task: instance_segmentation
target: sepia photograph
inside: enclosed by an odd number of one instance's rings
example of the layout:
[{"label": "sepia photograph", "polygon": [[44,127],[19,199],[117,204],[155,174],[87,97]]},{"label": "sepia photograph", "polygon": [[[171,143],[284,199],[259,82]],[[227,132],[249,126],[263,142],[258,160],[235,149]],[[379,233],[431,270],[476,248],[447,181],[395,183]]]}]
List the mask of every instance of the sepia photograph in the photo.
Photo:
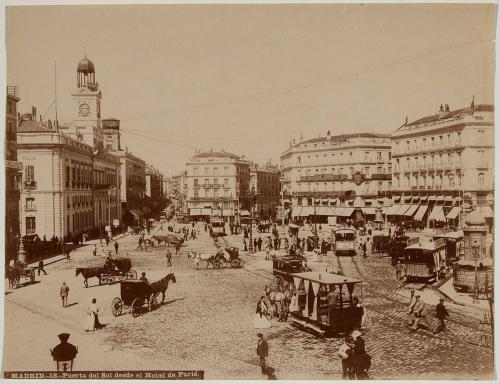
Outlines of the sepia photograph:
[{"label": "sepia photograph", "polygon": [[2,377],[6,379],[191,380],[495,380],[494,325],[494,239],[496,3],[321,3],[195,4],[8,4],[4,6],[5,97],[4,162],[4,276]]}]

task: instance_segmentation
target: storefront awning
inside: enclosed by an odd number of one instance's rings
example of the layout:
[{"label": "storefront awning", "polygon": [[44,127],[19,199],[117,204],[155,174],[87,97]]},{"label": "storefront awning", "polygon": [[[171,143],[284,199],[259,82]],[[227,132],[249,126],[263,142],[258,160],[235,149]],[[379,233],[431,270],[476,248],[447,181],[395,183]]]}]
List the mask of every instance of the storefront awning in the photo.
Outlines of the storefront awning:
[{"label": "storefront awning", "polygon": [[446,218],[444,214],[443,207],[441,206],[434,206],[432,211],[429,217],[429,220],[442,221],[442,222],[446,221]]},{"label": "storefront awning", "polygon": [[404,213],[404,216],[411,217],[416,213],[419,207],[418,205],[411,205],[408,210]]},{"label": "storefront awning", "polygon": [[415,215],[414,216],[414,220],[417,221],[422,221],[423,218],[427,211],[428,207],[429,206],[424,205],[420,205]]},{"label": "storefront awning", "polygon": [[223,209],[223,216],[234,216],[234,210],[232,209]]},{"label": "storefront awning", "polygon": [[445,196],[444,200],[446,201],[444,202],[453,202],[453,198],[450,196]]},{"label": "storefront awning", "polygon": [[393,201],[396,202],[400,201],[401,197],[399,196],[393,196]]},{"label": "storefront awning", "polygon": [[190,216],[196,216],[201,215],[201,209],[199,208],[191,208],[189,211]]},{"label": "storefront awning", "polygon": [[457,204],[461,202],[462,201],[462,197],[457,197],[453,199],[454,204]]},{"label": "storefront awning", "polygon": [[300,206],[295,206],[293,207],[292,208],[292,216],[295,217],[300,216],[301,214],[302,208],[304,207]]},{"label": "storefront awning", "polygon": [[382,214],[384,215],[388,215],[388,211],[389,213],[392,209],[392,207],[383,207],[382,210]]},{"label": "storefront awning", "polygon": [[413,196],[412,201],[415,202],[419,202],[420,200],[420,196]]},{"label": "storefront awning", "polygon": [[439,195],[439,197],[438,195],[436,199],[437,201],[438,202],[443,202],[445,200],[445,196],[443,195]]},{"label": "storefront awning", "polygon": [[291,202],[290,199],[283,199],[283,203],[288,204],[292,203]]},{"label": "storefront awning", "polygon": [[436,196],[434,195],[432,195],[428,197],[429,201],[436,201]]},{"label": "storefront awning", "polygon": [[[203,208],[201,212],[202,215],[212,215],[212,209],[210,208]],[[220,213],[220,210],[216,210],[219,211]]]},{"label": "storefront awning", "polygon": [[366,207],[361,209],[364,214],[367,215],[375,215],[375,208],[371,207]]},{"label": "storefront awning", "polygon": [[240,216],[250,216],[250,212],[247,210],[240,210]]},{"label": "storefront awning", "polygon": [[421,196],[420,198],[421,202],[423,202],[427,201],[428,197],[426,196]]},{"label": "storefront awning", "polygon": [[328,216],[332,216],[333,214],[333,209],[332,207],[328,207],[324,206],[322,207],[317,207],[316,209],[316,213],[317,215]]},{"label": "storefront awning", "polygon": [[369,204],[369,205],[373,204],[373,200],[371,199],[366,199],[364,200],[365,204]]},{"label": "storefront awning", "polygon": [[450,212],[446,215],[446,219],[448,219],[453,220],[457,218],[460,212],[460,207],[453,207]]},{"label": "storefront awning", "polygon": [[412,198],[412,196],[405,196],[404,199],[405,202],[410,202]]},{"label": "storefront awning", "polygon": [[390,207],[386,214],[389,215],[395,215],[397,211],[401,208],[402,205],[398,204],[395,204]]},{"label": "storefront awning", "polygon": [[[302,210],[300,216],[307,216],[314,215],[315,211],[315,207],[311,206],[304,206],[306,207],[302,207]],[[316,209],[318,209],[317,207]]]},{"label": "storefront awning", "polygon": [[344,208],[343,211],[337,214],[339,216],[345,217],[349,217],[353,214],[354,210],[354,208],[350,207],[346,208]]},{"label": "storefront awning", "polygon": [[399,209],[394,213],[394,215],[399,216],[403,216],[405,213],[410,207],[410,205],[404,204],[406,205],[401,205]]}]

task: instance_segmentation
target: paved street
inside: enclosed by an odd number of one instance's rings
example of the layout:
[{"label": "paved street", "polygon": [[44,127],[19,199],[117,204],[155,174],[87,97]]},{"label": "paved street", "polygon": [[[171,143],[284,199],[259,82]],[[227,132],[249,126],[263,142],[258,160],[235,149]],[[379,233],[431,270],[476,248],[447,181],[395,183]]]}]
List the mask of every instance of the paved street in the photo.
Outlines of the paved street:
[{"label": "paved street", "polygon": [[[58,343],[57,334],[63,331],[71,333],[70,341],[80,347],[75,369],[80,370],[119,369],[204,369],[206,379],[227,378],[262,379],[255,350],[257,340],[253,322],[256,301],[271,278],[271,263],[264,261],[264,251],[252,256],[244,255],[245,269],[205,269],[202,262],[198,271],[187,257],[187,250],[208,252],[215,249],[207,234],[201,232],[199,239],[189,241],[177,257],[173,249],[173,267],[166,267],[166,250],[163,246],[147,252],[135,250],[137,238],[129,235],[120,240],[119,256],[125,256],[125,249],[139,275],[144,270],[151,282],[173,271],[178,283],[169,285],[166,295],[166,303],[156,310],[134,318],[127,312],[115,319],[110,310],[112,298],[119,295],[119,284],[97,286],[97,279],[89,279],[89,288],[84,288],[82,276],[75,277],[74,267],[104,264],[104,258],[94,259],[90,246],[81,248],[72,255],[72,260],[59,262],[47,267],[48,275],[37,278],[37,284],[20,288],[7,294],[5,309],[5,347],[10,353],[4,357],[4,370],[50,370],[54,368],[48,349]],[[481,316],[447,303],[451,316],[447,332],[436,336],[422,330],[413,335],[405,324],[406,292],[396,281],[388,259],[370,255],[366,257],[330,257],[329,264],[338,264],[346,275],[363,278],[366,282],[364,286],[364,302],[372,320],[365,336],[367,349],[372,358],[371,378],[410,378],[414,379],[449,378],[493,378],[493,350],[480,345],[481,335],[490,335],[489,325],[479,325]],[[278,379],[338,379],[341,375],[340,361],[336,355],[341,339],[322,339],[297,329],[288,323],[274,323],[272,328],[265,331],[270,345],[269,364],[276,368]],[[92,298],[96,297],[103,313],[102,321],[109,324],[105,329],[88,333],[82,330],[85,311]],[[70,288],[69,308],[62,309],[58,295],[59,285],[64,279]],[[242,246],[242,236],[227,236],[225,242],[229,245]],[[314,268],[324,268],[324,264],[311,262],[307,263]]]}]

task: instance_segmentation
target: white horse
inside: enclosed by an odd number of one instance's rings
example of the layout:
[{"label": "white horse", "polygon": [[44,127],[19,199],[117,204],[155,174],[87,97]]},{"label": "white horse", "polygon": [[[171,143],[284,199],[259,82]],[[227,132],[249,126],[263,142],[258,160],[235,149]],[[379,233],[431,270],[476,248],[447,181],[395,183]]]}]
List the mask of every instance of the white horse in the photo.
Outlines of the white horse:
[{"label": "white horse", "polygon": [[188,258],[192,258],[193,259],[195,268],[199,269],[198,268],[200,261],[205,261],[206,263],[206,267],[207,269],[209,265],[212,260],[213,260],[214,256],[213,254],[201,253],[196,253],[192,251],[188,251]]}]

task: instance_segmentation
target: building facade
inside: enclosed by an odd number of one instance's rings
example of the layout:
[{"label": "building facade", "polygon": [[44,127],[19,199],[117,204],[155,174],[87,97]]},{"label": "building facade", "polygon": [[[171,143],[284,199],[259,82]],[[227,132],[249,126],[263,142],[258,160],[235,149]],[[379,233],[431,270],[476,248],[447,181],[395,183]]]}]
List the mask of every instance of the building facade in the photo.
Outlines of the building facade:
[{"label": "building facade", "polygon": [[6,260],[12,260],[16,258],[20,232],[20,209],[19,204],[20,196],[20,192],[19,188],[22,175],[22,164],[18,162],[17,147],[17,137],[18,119],[17,104],[20,100],[18,96],[18,88],[10,85],[7,89],[6,122],[5,129],[6,129],[5,142],[5,169],[6,175],[5,182],[5,255]]},{"label": "building facade", "polygon": [[280,192],[281,188],[280,177],[280,173],[278,167],[269,163],[261,166],[253,163],[250,166],[250,191],[256,193],[254,209],[254,214],[262,219],[275,219],[277,209],[280,204]]},{"label": "building facade", "polygon": [[156,169],[151,165],[146,165],[145,176],[146,188],[145,195],[150,211],[157,212],[163,208],[164,199],[163,192],[163,175]]},{"label": "building facade", "polygon": [[187,190],[187,207],[189,215],[194,218],[207,219],[211,216],[221,216],[232,222],[237,218],[241,210],[246,210],[250,208],[249,190],[250,177],[249,162],[234,154],[223,151],[197,152],[187,164],[186,180]]},{"label": "building facade", "polygon": [[[379,197],[386,195],[391,188],[391,146],[390,135],[369,133],[334,135],[327,132],[327,136],[291,142],[289,148],[281,154],[282,186],[285,207],[293,208],[288,213],[293,217],[314,218],[320,221],[326,221],[329,216],[351,217],[357,207],[360,215],[374,215],[373,206]],[[340,207],[349,207],[353,210],[339,210]]]},{"label": "building facade", "polygon": [[120,195],[120,160],[104,149],[100,111],[102,95],[95,78],[95,67],[89,59],[85,58],[79,62],[77,69],[77,89],[71,94],[75,104],[75,117],[70,123],[60,126],[57,121],[43,121],[34,108],[31,114],[22,115],[17,136],[18,142],[18,157],[24,161],[24,171],[21,198],[22,211],[21,228],[21,235],[37,235],[48,239],[54,236],[61,237],[70,235],[77,235],[110,225],[121,216]]},{"label": "building facade", "polygon": [[[402,204],[410,202],[429,207],[425,216],[419,215],[418,220],[437,221],[455,220],[465,212],[478,207],[486,217],[492,217],[494,193],[494,109],[492,105],[476,105],[472,102],[471,107],[450,111],[449,105],[441,106],[438,113],[421,118],[411,123],[406,123],[392,134],[393,191],[395,199]],[[451,209],[458,205],[462,209]]]}]

